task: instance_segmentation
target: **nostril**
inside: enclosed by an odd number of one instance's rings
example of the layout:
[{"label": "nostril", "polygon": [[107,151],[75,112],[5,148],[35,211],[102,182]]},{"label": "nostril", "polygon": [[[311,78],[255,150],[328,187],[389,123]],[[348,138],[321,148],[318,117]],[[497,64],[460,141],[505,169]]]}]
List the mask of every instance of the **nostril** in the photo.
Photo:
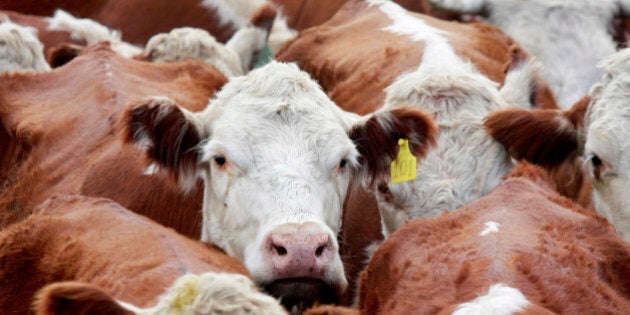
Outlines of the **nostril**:
[{"label": "nostril", "polygon": [[283,256],[287,254],[287,249],[285,247],[281,246],[273,245],[273,249],[275,250],[278,255]]},{"label": "nostril", "polygon": [[321,246],[317,248],[315,253],[316,257],[320,257],[324,251],[326,247],[326,245],[322,245],[324,246]]}]

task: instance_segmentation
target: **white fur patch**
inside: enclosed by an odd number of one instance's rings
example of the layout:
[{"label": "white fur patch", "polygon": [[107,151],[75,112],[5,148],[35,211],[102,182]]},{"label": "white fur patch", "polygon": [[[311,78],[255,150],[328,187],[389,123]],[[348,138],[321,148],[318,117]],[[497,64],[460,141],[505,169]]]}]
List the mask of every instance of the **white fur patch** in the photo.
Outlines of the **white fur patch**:
[{"label": "white fur patch", "polygon": [[203,0],[202,5],[208,8],[216,11],[222,25],[232,24],[237,28],[243,27],[248,23],[250,18],[258,8],[259,8],[267,1],[263,0]]},{"label": "white fur patch", "polygon": [[112,30],[91,19],[79,19],[62,10],[58,9],[50,20],[48,29],[54,31],[59,31],[68,32],[74,40],[84,40],[89,46],[104,41],[109,41],[111,45],[112,50],[127,58],[131,58],[141,53],[142,49],[131,44],[122,41],[120,31]]},{"label": "white fur patch", "polygon": [[500,283],[491,286],[487,294],[479,297],[469,302],[460,305],[452,315],[470,315],[477,314],[481,315],[485,314],[502,315],[506,315],[521,311],[526,307],[531,304],[523,294],[518,289],[506,286],[506,285]]},{"label": "white fur patch", "polygon": [[157,173],[159,168],[158,167],[156,164],[152,163],[153,164],[149,165],[143,174],[149,176],[151,176]]},{"label": "white fur patch", "polygon": [[455,10],[465,12],[476,13],[480,11],[484,7],[482,6],[488,2],[484,0],[430,0],[435,5],[445,9]]},{"label": "white fur patch", "polygon": [[500,223],[492,221],[489,221],[485,223],[485,229],[481,232],[479,234],[480,236],[484,236],[490,233],[498,233],[499,231]]},{"label": "white fur patch", "polygon": [[6,15],[2,15],[0,21],[0,72],[19,71],[49,71],[50,67],[47,63],[43,54],[43,45],[39,40],[37,33],[37,29],[16,24],[10,21]]},{"label": "white fur patch", "polygon": [[272,297],[260,292],[249,278],[239,274],[209,272],[199,275],[189,274],[181,277],[161,296],[156,306],[148,309],[140,309],[127,303],[119,302],[122,306],[141,315],[176,314],[265,314],[287,314],[283,307]]},{"label": "white fur patch", "polygon": [[215,67],[224,74],[228,78],[235,76],[245,74],[245,68],[242,64],[242,60],[237,52],[216,40],[210,33],[205,30],[196,28],[184,27],[174,29],[167,33],[162,33],[152,36],[145,48],[144,55],[148,57],[154,62],[174,62],[197,58],[202,60],[206,63]]}]

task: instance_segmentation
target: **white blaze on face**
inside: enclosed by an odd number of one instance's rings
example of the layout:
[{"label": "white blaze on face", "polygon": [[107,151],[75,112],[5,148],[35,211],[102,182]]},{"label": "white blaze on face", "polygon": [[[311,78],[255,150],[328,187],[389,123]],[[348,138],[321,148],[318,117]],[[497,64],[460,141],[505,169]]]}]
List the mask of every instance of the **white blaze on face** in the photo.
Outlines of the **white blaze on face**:
[{"label": "white blaze on face", "polygon": [[418,163],[416,180],[394,184],[381,183],[377,197],[383,225],[383,233],[386,237],[400,227],[406,220],[425,217],[434,217],[446,210],[453,210],[486,194],[500,183],[501,177],[507,174],[512,167],[512,163],[502,145],[492,139],[482,126],[483,119],[491,112],[508,106],[499,94],[498,85],[479,73],[473,65],[460,59],[449,42],[444,31],[436,29],[412,15],[391,1],[371,0],[371,5],[376,5],[393,21],[383,31],[406,36],[409,41],[418,42],[418,48],[425,51],[416,71],[402,75],[386,89],[387,94],[385,108],[408,106],[419,108],[433,115],[440,129],[438,145],[430,150],[426,158]]},{"label": "white blaze on face", "polygon": [[608,75],[602,83],[594,88],[586,119],[586,142],[584,152],[588,169],[593,181],[595,206],[598,212],[607,217],[624,239],[630,242],[630,196],[627,192],[630,188],[630,142],[628,138],[630,134],[630,107],[628,101],[630,94],[630,50],[624,49],[603,61],[599,66],[604,67]]}]

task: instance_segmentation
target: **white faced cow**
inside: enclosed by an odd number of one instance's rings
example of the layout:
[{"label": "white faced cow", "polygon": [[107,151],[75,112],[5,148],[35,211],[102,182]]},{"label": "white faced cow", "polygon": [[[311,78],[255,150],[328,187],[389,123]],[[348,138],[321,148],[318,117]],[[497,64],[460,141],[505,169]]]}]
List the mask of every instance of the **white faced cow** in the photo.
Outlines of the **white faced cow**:
[{"label": "white faced cow", "polygon": [[529,111],[509,110],[496,113],[489,117],[485,123],[491,134],[508,148],[512,155],[540,164],[552,166],[567,160],[584,158],[594,188],[593,199],[596,210],[611,221],[625,240],[630,242],[630,198],[627,192],[630,188],[630,122],[630,49],[624,49],[603,60],[600,64],[606,74],[602,81],[593,88],[589,97],[575,104],[571,110],[561,111],[545,110]]},{"label": "white faced cow", "polygon": [[350,178],[355,171],[378,177],[386,170],[398,150],[398,138],[408,139],[413,153],[421,157],[433,142],[436,131],[428,116],[417,110],[401,108],[379,112],[363,117],[342,110],[332,102],[315,82],[295,65],[273,62],[244,76],[232,78],[201,113],[190,113],[170,100],[157,98],[146,101],[127,114],[128,139],[145,145],[148,155],[153,162],[167,169],[186,187],[192,187],[198,175],[205,179],[202,240],[215,242],[229,254],[243,261],[256,281],[286,303],[303,300],[332,301],[346,289],[347,283],[338,251],[337,235],[341,227],[341,211]]}]

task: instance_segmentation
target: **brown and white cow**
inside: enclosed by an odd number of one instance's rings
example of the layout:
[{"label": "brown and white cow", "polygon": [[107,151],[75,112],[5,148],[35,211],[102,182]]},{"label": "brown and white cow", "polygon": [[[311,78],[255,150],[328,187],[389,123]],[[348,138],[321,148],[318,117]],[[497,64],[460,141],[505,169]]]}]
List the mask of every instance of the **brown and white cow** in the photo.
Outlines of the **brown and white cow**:
[{"label": "brown and white cow", "polygon": [[347,283],[338,250],[337,236],[341,228],[341,211],[351,177],[355,173],[379,177],[398,151],[398,138],[409,139],[412,152],[421,157],[435,138],[435,127],[428,117],[420,111],[404,108],[382,111],[363,117],[342,110],[327,97],[318,84],[294,64],[272,62],[241,77],[232,78],[210,102],[206,110],[195,114],[183,109],[173,100],[162,98],[148,99],[127,113],[128,140],[140,143],[154,163],[170,171],[184,187],[193,185],[200,176],[205,182],[202,240],[214,242],[229,254],[243,261],[255,280],[288,303],[292,300],[307,297],[324,302],[333,301],[346,290]]},{"label": "brown and white cow", "polygon": [[525,163],[520,165],[491,193],[455,211],[445,213],[434,218],[413,220],[390,236],[375,252],[369,265],[361,275],[360,292],[357,310],[332,307],[310,310],[309,314],[625,314],[630,308],[630,284],[627,279],[630,268],[630,245],[621,239],[607,220],[559,195],[554,185],[554,180],[541,168]]},{"label": "brown and white cow", "polygon": [[626,0],[587,0],[573,1],[551,0],[429,0],[439,7],[463,12],[483,15],[486,22],[502,29],[541,61],[544,66],[543,75],[550,84],[560,106],[567,109],[588,93],[591,87],[598,82],[603,73],[596,65],[600,59],[614,53],[617,47],[614,23],[616,17],[626,16],[630,14],[630,2]]},{"label": "brown and white cow", "polygon": [[[40,314],[117,314],[112,309],[132,309],[127,314],[136,314],[130,306],[153,307],[168,312],[205,308],[209,315],[226,311],[247,311],[256,313],[283,314],[282,308],[276,300],[257,291],[243,265],[217,248],[187,238],[144,217],[131,212],[109,199],[75,195],[54,196],[39,205],[27,219],[5,228],[0,233],[0,308],[3,314],[29,314],[35,293],[43,286],[56,283],[39,295]],[[93,290],[99,290],[101,299],[89,299]],[[162,296],[174,282],[174,286],[166,296]],[[58,283],[72,280],[74,284]]]},{"label": "brown and white cow", "polygon": [[577,103],[570,110],[562,111],[543,110],[531,112],[526,112],[515,110],[503,111],[490,116],[485,123],[488,129],[516,158],[528,160],[543,165],[553,166],[566,161],[580,161],[584,158],[589,177],[593,184],[593,198],[595,209],[611,221],[625,240],[630,241],[630,204],[626,192],[630,186],[630,176],[628,172],[630,160],[630,151],[627,137],[630,132],[630,107],[626,105],[630,94],[627,84],[630,80],[630,49],[624,49],[602,60],[599,65],[605,73],[601,82],[594,86],[589,96]]}]

